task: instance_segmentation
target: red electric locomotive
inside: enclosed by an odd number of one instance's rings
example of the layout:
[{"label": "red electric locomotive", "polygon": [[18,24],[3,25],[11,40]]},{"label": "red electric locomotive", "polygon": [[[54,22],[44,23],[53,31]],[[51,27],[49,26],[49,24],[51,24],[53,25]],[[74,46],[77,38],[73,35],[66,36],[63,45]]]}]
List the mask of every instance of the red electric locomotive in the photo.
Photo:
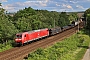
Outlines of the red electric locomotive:
[{"label": "red electric locomotive", "polygon": [[46,29],[42,29],[30,31],[21,33],[17,33],[16,36],[15,43],[18,44],[22,44],[23,46],[23,44],[28,42],[31,41],[41,38],[48,36],[49,36],[49,32],[48,28],[44,28]]}]

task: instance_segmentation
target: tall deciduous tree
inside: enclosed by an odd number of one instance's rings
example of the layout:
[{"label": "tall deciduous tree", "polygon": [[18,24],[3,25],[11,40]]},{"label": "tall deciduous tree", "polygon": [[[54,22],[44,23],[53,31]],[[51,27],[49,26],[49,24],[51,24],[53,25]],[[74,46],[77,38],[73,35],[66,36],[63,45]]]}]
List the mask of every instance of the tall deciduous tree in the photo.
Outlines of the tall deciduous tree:
[{"label": "tall deciduous tree", "polygon": [[18,30],[14,28],[16,27],[8,20],[8,16],[3,12],[6,11],[2,8],[0,8],[0,42],[4,43],[5,42],[9,40],[7,39],[14,38],[12,37],[14,33],[15,34],[17,31]]},{"label": "tall deciduous tree", "polygon": [[64,26],[70,24],[70,21],[68,15],[67,16],[66,12],[61,12],[59,20],[61,21],[57,22],[61,25],[59,26]]},{"label": "tall deciduous tree", "polygon": [[70,21],[71,22],[77,20],[78,16],[77,17],[77,13],[70,13],[68,17]]},{"label": "tall deciduous tree", "polygon": [[89,28],[90,30],[90,8],[86,10],[84,14],[84,16],[86,19],[87,24],[87,28]]}]

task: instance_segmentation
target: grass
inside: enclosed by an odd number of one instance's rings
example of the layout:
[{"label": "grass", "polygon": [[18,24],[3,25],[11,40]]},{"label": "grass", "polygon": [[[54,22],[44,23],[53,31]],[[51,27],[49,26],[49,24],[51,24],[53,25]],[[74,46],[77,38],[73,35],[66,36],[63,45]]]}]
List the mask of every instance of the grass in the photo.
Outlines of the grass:
[{"label": "grass", "polygon": [[36,51],[29,54],[28,60],[81,60],[85,53],[89,45],[90,39],[90,37],[86,34],[83,32],[85,31],[81,31],[77,33],[68,38],[67,38],[60,42],[58,42],[52,46],[48,47],[49,48],[43,49],[41,48],[36,50]]},{"label": "grass", "polygon": [[7,43],[1,44],[0,45],[0,52],[2,52],[9,49],[13,48],[13,44],[12,46],[13,41],[9,40]]}]

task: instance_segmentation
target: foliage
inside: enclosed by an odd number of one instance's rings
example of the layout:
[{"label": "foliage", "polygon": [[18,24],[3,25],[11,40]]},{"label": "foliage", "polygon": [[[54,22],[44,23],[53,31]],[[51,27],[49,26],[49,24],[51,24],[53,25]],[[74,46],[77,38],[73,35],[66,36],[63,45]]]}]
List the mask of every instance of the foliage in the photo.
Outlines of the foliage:
[{"label": "foliage", "polygon": [[5,42],[9,40],[7,39],[12,39],[13,35],[17,32],[17,30],[14,25],[15,24],[13,24],[8,20],[8,16],[3,12],[6,11],[2,8],[0,8],[0,43],[4,43]]},{"label": "foliage", "polygon": [[67,12],[61,12],[60,17],[58,21],[59,26],[62,26],[60,27],[65,26],[69,24],[70,24],[69,18],[67,14],[65,13]]},{"label": "foliage", "polygon": [[89,28],[90,30],[90,14],[87,14],[87,28]]},{"label": "foliage", "polygon": [[80,34],[75,34],[69,38],[67,38],[64,40],[60,42],[59,42],[52,46],[46,49],[42,49],[42,48],[39,49],[34,52],[30,53],[29,56],[28,60],[43,60],[41,59],[48,60],[68,60],[66,59],[71,60],[80,60],[84,54],[87,48],[85,47],[88,47],[90,40],[89,42],[90,37],[87,35],[83,35],[79,33]]},{"label": "foliage", "polygon": [[[13,23],[17,29],[21,32],[25,30],[28,30],[26,31],[31,30],[32,30],[44,28],[51,28],[56,26],[60,26],[60,27],[70,24],[70,20],[72,21],[72,20],[68,18],[71,18],[65,13],[67,12],[61,12],[61,13],[53,11],[41,10],[35,10],[30,7],[29,7],[27,8],[26,8],[22,10],[17,11],[17,12],[14,16],[12,22],[13,20]],[[72,17],[75,17],[76,15],[72,13]]]},{"label": "foliage", "polygon": [[14,41],[10,40],[6,43],[0,44],[0,52],[13,48],[12,44],[13,42]]},{"label": "foliage", "polygon": [[77,20],[78,16],[77,17],[77,13],[71,13],[69,16],[70,23],[73,21]]},{"label": "foliage", "polygon": [[86,18],[87,14],[90,14],[90,8],[88,9],[84,12]]},{"label": "foliage", "polygon": [[86,19],[87,24],[87,28],[90,29],[90,8],[86,10],[84,14],[84,16]]}]

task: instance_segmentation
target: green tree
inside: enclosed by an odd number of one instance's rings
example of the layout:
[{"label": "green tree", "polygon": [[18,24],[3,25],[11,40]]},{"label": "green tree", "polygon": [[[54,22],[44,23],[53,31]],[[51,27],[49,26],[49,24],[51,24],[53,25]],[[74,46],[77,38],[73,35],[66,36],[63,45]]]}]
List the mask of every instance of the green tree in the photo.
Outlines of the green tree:
[{"label": "green tree", "polygon": [[90,14],[87,14],[87,28],[89,28],[90,30]]},{"label": "green tree", "polygon": [[87,14],[90,14],[90,8],[88,9],[84,12],[84,15],[86,18]]},{"label": "green tree", "polygon": [[67,14],[65,13],[67,12],[61,12],[60,17],[58,22],[61,27],[66,25],[70,24],[70,21]]},{"label": "green tree", "polygon": [[[0,9],[0,42],[3,43],[9,40],[9,39],[13,39],[13,35],[17,32],[17,28],[16,30],[15,27],[8,19],[8,16],[4,13],[5,9],[1,8]],[[0,6],[1,6],[1,5],[0,4]]]},{"label": "green tree", "polygon": [[90,29],[90,8],[88,9],[84,12],[84,16],[86,20],[87,24],[87,28]]},{"label": "green tree", "polygon": [[72,12],[74,13],[69,14],[68,19],[69,17],[70,23],[73,21],[77,20],[78,16],[77,17],[77,13],[76,13]]},{"label": "green tree", "polygon": [[34,9],[30,8],[32,7],[27,7],[29,8],[26,8],[22,10],[20,10],[14,15],[13,20],[14,24],[19,31],[21,32],[27,30],[32,30],[33,19],[34,20],[37,18],[34,18],[36,14]]}]

